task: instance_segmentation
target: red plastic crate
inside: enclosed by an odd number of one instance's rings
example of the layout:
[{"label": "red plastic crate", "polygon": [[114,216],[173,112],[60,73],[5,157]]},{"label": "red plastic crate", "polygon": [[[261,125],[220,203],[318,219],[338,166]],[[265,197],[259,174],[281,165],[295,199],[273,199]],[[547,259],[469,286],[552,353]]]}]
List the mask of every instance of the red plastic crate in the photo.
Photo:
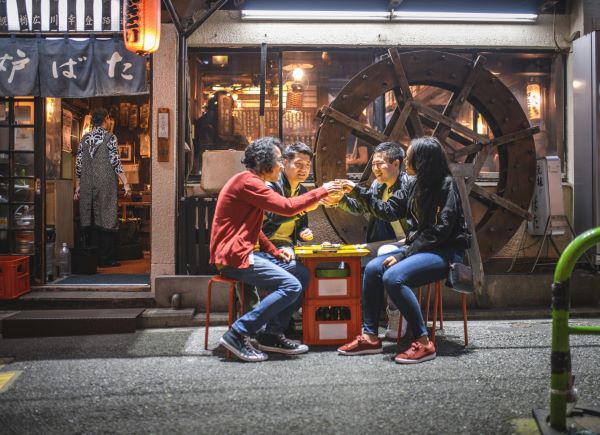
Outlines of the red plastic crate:
[{"label": "red plastic crate", "polygon": [[[361,257],[337,257],[335,258],[303,258],[302,262],[308,269],[311,277],[308,289],[306,291],[305,298],[313,300],[320,299],[334,299],[332,298],[349,299],[360,298],[361,294]],[[347,263],[349,270],[349,276],[337,278],[322,278],[316,276],[316,269],[321,263],[342,262]]]},{"label": "red plastic crate", "polygon": [[25,256],[0,256],[0,299],[14,299],[29,291],[30,287],[29,257]]},{"label": "red plastic crate", "polygon": [[[305,299],[303,303],[302,317],[303,319],[303,340],[305,344],[314,345],[337,345],[346,343],[361,333],[362,320],[361,319],[361,308],[360,299],[356,298],[343,300],[339,299],[320,299]],[[318,308],[327,308],[332,307],[347,307],[351,318],[347,320],[316,320]]]}]

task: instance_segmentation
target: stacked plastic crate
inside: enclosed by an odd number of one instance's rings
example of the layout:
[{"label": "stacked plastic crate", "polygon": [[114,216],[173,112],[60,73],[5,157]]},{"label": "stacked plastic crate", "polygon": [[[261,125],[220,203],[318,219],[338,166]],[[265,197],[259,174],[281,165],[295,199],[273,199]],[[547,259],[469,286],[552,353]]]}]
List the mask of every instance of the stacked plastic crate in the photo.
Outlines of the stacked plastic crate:
[{"label": "stacked plastic crate", "polygon": [[324,254],[323,256],[301,259],[310,272],[311,280],[303,300],[303,342],[310,345],[335,345],[345,343],[360,333],[361,329],[361,264],[360,257],[339,257],[334,254]]}]

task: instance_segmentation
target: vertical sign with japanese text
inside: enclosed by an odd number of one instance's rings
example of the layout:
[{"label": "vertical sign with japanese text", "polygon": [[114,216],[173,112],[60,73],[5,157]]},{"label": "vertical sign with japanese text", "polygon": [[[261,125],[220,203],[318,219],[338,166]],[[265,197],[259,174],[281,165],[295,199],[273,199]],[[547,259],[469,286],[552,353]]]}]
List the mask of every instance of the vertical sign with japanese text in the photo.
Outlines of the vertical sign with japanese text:
[{"label": "vertical sign with japanese text", "polygon": [[102,0],[102,31],[111,30],[112,23],[111,8],[111,0]]},{"label": "vertical sign with japanese text", "polygon": [[7,0],[0,0],[0,32],[4,32],[8,31],[8,25],[7,4]]},{"label": "vertical sign with japanese text", "polygon": [[50,0],[49,9],[49,31],[59,31],[59,0]]},{"label": "vertical sign with japanese text", "polygon": [[84,7],[84,30],[87,31],[93,31],[94,29],[94,13],[93,15],[94,4],[93,6],[94,1],[92,0],[85,0]]},{"label": "vertical sign with japanese text", "polygon": [[8,38],[0,40],[0,96],[30,96],[39,94],[38,81],[38,66],[39,61],[38,40],[24,39]]},{"label": "vertical sign with japanese text", "polygon": [[32,0],[32,30],[35,31],[41,31],[41,23],[42,25],[41,18],[41,4],[42,0]]},{"label": "vertical sign with japanese text", "polygon": [[21,31],[29,31],[29,22],[25,0],[16,0],[19,27]]},{"label": "vertical sign with japanese text", "polygon": [[77,13],[76,6],[77,0],[67,0],[67,18],[66,16],[67,24],[67,31],[77,31]]}]

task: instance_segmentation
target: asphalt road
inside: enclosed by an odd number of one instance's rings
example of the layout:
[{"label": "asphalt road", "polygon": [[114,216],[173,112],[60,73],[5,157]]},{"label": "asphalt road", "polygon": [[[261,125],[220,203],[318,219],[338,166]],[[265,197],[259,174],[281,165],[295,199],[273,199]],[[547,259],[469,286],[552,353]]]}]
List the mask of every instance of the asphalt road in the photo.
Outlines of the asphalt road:
[{"label": "asphalt road", "polygon": [[[471,345],[466,350],[462,345],[462,322],[445,322],[446,334],[438,334],[438,359],[413,366],[396,365],[391,359],[396,353],[396,345],[388,344],[383,355],[352,357],[339,356],[330,348],[313,348],[310,353],[296,358],[273,357],[265,363],[251,364],[224,359],[224,351],[203,351],[203,328],[189,328],[145,330],[133,334],[29,339],[0,339],[0,376],[16,371],[21,374],[0,392],[0,433],[254,433],[440,433],[483,434],[526,433],[532,429],[531,408],[548,408],[550,357],[550,320],[529,321],[473,321],[469,323]],[[600,408],[600,336],[575,336],[571,338],[574,372],[580,397],[579,403]],[[226,328],[215,327],[211,329],[211,342],[213,347]],[[574,320],[578,324],[600,325],[600,320]]]}]

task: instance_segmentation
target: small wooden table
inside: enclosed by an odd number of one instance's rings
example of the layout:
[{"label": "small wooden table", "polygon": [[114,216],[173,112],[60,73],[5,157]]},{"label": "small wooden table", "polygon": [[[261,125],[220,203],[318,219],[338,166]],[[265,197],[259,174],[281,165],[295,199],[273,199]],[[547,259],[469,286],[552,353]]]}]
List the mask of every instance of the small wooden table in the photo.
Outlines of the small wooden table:
[{"label": "small wooden table", "polygon": [[[310,282],[303,299],[303,342],[312,345],[336,345],[345,343],[360,333],[362,324],[361,319],[361,257],[367,255],[371,252],[363,245],[348,244],[325,247],[318,245],[296,246],[295,251],[296,257],[306,266],[310,273]],[[323,269],[324,263],[330,263],[333,267]],[[343,267],[335,267],[336,263]]]}]

